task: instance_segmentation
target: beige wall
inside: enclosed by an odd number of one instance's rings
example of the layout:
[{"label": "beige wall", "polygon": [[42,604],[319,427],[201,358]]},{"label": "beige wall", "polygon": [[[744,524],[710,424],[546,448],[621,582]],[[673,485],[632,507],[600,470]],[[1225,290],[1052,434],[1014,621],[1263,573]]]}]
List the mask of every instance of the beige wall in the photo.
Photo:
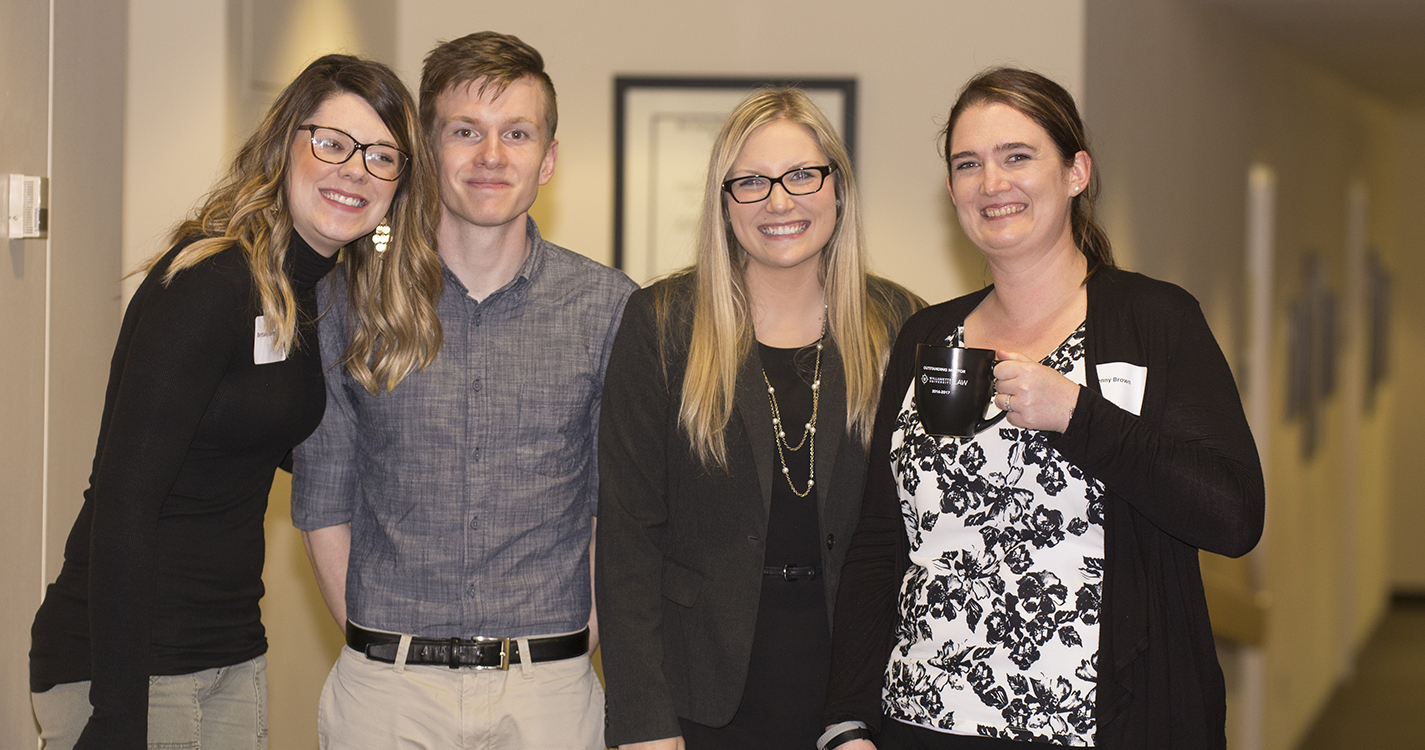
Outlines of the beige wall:
[{"label": "beige wall", "polygon": [[[166,247],[168,232],[211,187],[231,149],[223,82],[228,48],[224,31],[227,0],[188,0],[179,4],[168,0],[129,0],[127,66],[128,94],[125,112],[124,160],[131,168],[124,173],[124,193],[131,198],[123,206],[123,267],[127,273]],[[124,281],[124,304],[137,288],[142,276],[134,275]]]},{"label": "beige wall", "polygon": [[[1184,0],[1090,0],[1088,7],[1088,118],[1099,146],[1099,166],[1106,186],[1103,213],[1122,258],[1130,267],[1177,282],[1198,296],[1242,384],[1251,351],[1245,259],[1247,175],[1253,163],[1268,165],[1277,177],[1271,340],[1265,343],[1268,390],[1243,396],[1268,414],[1265,430],[1258,429],[1268,478],[1268,524],[1262,546],[1243,564],[1205,555],[1205,570],[1235,572],[1270,595],[1264,652],[1229,650],[1229,674],[1247,680],[1249,660],[1260,659],[1261,713],[1255,730],[1243,724],[1247,685],[1235,685],[1233,741],[1237,747],[1291,748],[1349,668],[1356,650],[1372,630],[1388,600],[1390,581],[1386,554],[1393,416],[1403,412],[1398,397],[1402,360],[1372,411],[1366,407],[1363,302],[1348,252],[1347,199],[1353,184],[1363,187],[1368,207],[1365,236],[1391,262],[1402,257],[1397,228],[1400,151],[1420,153],[1398,135],[1400,118],[1385,106],[1203,4]],[[1321,257],[1337,304],[1338,385],[1320,408],[1320,439],[1313,459],[1303,459],[1301,422],[1286,418],[1287,311],[1302,295],[1304,258],[1309,250]]]},{"label": "beige wall", "polygon": [[[0,745],[17,748],[33,747],[37,736],[28,703],[27,654],[29,622],[39,602],[42,576],[44,457],[43,445],[46,266],[49,242],[32,240],[4,240],[5,252],[0,268],[0,318],[6,321],[1,342],[9,354],[0,359],[0,381],[8,384],[0,398],[0,422],[5,426],[0,438],[0,474],[4,479],[4,508],[10,521],[0,528],[0,566],[10,572],[2,585],[4,598],[13,604],[0,610]],[[48,138],[48,8],[37,3],[10,3],[0,7],[0,80],[7,81],[0,103],[0,174],[15,172],[37,175],[47,174]]]},{"label": "beige wall", "polygon": [[0,314],[6,322],[0,378],[6,385],[0,403],[5,522],[0,528],[0,565],[8,572],[0,592],[7,605],[0,609],[0,747],[35,747],[37,735],[28,700],[27,658],[30,624],[44,585],[57,573],[62,546],[78,507],[92,457],[109,357],[117,328],[123,121],[115,116],[124,106],[124,46],[125,3],[115,0],[57,0],[52,3],[16,2],[0,5],[0,80],[5,82],[0,103],[0,173],[15,172],[50,177],[50,232],[48,240],[9,240],[0,280]]},{"label": "beige wall", "polygon": [[1396,232],[1388,267],[1393,272],[1392,369],[1395,374],[1395,408],[1400,414],[1413,416],[1397,418],[1387,455],[1389,464],[1384,472],[1393,487],[1391,579],[1398,590],[1425,596],[1425,544],[1421,533],[1425,528],[1425,462],[1421,460],[1420,415],[1425,414],[1425,391],[1419,387],[1425,367],[1425,283],[1425,183],[1420,178],[1425,168],[1425,107],[1402,113],[1399,120],[1396,180],[1393,186],[1398,208],[1394,213]]}]

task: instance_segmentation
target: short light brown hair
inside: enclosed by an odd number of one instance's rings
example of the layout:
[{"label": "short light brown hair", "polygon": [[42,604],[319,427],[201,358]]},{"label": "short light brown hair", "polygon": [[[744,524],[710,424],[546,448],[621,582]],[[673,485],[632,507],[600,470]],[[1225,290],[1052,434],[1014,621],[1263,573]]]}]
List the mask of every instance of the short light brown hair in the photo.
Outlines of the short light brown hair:
[{"label": "short light brown hair", "polygon": [[483,79],[476,94],[483,95],[491,88],[497,98],[513,83],[525,77],[532,78],[544,92],[544,122],[546,144],[554,139],[558,119],[555,89],[544,68],[544,61],[539,52],[515,36],[485,30],[441,43],[427,55],[424,62],[419,94],[419,108],[422,125],[429,139],[434,139],[436,131],[436,100],[453,87]]}]

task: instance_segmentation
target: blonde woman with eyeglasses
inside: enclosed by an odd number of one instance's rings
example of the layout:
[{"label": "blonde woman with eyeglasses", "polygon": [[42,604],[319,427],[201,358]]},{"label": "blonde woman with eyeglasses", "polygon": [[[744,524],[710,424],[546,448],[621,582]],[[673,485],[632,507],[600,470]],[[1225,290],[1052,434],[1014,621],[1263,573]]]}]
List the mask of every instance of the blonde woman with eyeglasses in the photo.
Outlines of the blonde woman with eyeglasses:
[{"label": "blonde woman with eyeglasses", "polygon": [[883,364],[900,323],[922,303],[906,290],[868,273],[855,178],[845,147],[823,114],[796,88],[757,91],[732,111],[715,142],[709,165],[695,265],[632,295],[614,346],[606,376],[599,448],[601,485],[596,584],[607,686],[607,742],[634,748],[809,747],[821,730],[819,720],[830,642],[829,618],[844,552],[858,512],[865,462]]}]

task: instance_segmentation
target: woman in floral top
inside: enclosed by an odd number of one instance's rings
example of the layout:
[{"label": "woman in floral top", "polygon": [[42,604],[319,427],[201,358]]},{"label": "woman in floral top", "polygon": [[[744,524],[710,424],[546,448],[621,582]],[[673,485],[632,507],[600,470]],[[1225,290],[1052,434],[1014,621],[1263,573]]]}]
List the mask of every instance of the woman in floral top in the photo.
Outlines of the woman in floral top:
[{"label": "woman in floral top", "polygon": [[[1094,172],[1081,121],[1069,93],[1043,76],[1018,69],[994,69],[970,81],[952,110],[945,133],[948,185],[962,228],[986,259],[993,286],[920,312],[906,323],[891,356],[873,438],[861,522],[848,554],[834,622],[833,663],[822,748],[1006,748],[1029,743],[1105,747],[1225,747],[1225,700],[1197,565],[1198,548],[1236,556],[1251,550],[1261,533],[1264,495],[1260,465],[1230,371],[1194,299],[1179,287],[1116,269],[1107,237],[1093,221]],[[997,405],[1008,419],[967,439],[926,435],[911,386],[913,361],[920,342],[996,350]]]}]

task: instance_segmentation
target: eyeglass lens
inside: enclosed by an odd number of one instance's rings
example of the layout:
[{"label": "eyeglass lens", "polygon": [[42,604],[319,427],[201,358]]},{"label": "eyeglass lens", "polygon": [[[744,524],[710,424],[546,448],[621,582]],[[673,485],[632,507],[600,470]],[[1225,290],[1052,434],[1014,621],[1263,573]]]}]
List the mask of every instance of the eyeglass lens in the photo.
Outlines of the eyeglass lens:
[{"label": "eyeglass lens", "polygon": [[789,195],[809,195],[818,191],[826,180],[826,173],[832,171],[825,167],[801,167],[775,178],[758,175],[730,181],[732,198],[739,203],[755,203],[772,194],[772,186],[780,182]]},{"label": "eyeglass lens", "polygon": [[404,168],[406,160],[406,155],[394,147],[378,144],[359,144],[344,132],[329,128],[311,127],[313,156],[327,163],[338,164],[347,162],[359,147],[363,151],[365,168],[373,176],[383,180],[394,181],[399,177]]}]

